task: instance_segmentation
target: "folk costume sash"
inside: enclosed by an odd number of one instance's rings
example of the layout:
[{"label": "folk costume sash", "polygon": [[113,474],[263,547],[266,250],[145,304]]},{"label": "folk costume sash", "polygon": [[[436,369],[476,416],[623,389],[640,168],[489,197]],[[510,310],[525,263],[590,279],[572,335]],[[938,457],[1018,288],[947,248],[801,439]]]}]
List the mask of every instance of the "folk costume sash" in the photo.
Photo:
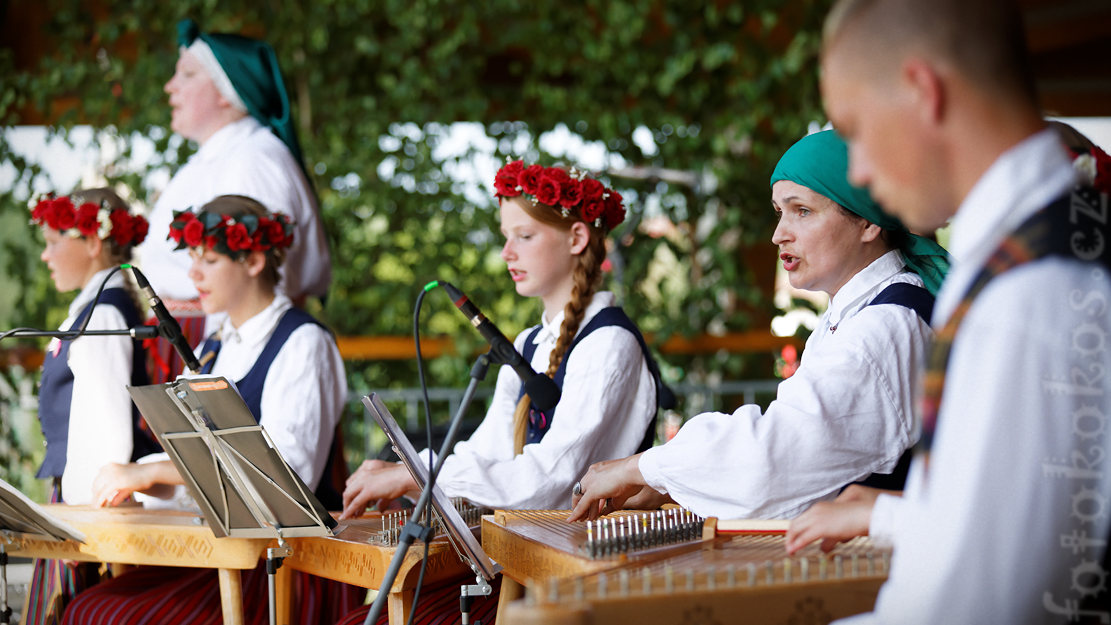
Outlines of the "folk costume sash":
[{"label": "folk costume sash", "polygon": [[[628,330],[637,340],[656,386],[656,410],[637,452],[646,451],[654,442],[658,408],[669,409],[675,407],[675,395],[663,382],[660,375],[659,368],[638,328],[620,307],[612,306],[601,309],[580,331],[568,348],[557,370],[553,376],[553,381],[562,389],[568,360],[573,350],[584,338],[597,329],[609,326],[617,326]],[[526,444],[540,442],[550,428],[554,412],[548,415],[530,406],[528,429]],[[536,350],[535,340],[541,329],[538,324],[526,337],[522,355],[527,362],[531,362]],[[518,396],[518,402],[524,393],[523,385]]]},{"label": "folk costume sash", "polygon": [[1111,229],[1108,225],[1108,197],[1089,187],[1077,187],[1032,216],[1004,239],[985,264],[946,323],[937,333],[928,355],[921,402],[922,432],[917,448],[927,463],[936,430],[938,414],[944,388],[946,372],[953,344],[962,322],[977,297],[994,278],[1013,268],[1047,257],[1058,257],[1097,263],[1111,270]]},{"label": "folk costume sash", "polygon": [[[261,401],[267,373],[276,357],[292,333],[304,324],[310,323],[325,327],[308,313],[297,308],[289,308],[282,316],[259,356],[246,375],[240,380],[236,381],[236,386],[256,421],[261,420]],[[318,485],[314,494],[328,510],[342,510],[342,496],[338,488],[342,481],[336,483],[332,476],[338,472],[337,462],[345,474],[346,468],[342,463],[342,450],[339,446],[338,438],[334,437],[330,447],[330,452]],[[202,374],[207,374],[211,372],[222,343],[218,337],[214,335],[206,340],[202,352]],[[213,356],[207,357],[210,352]]]}]

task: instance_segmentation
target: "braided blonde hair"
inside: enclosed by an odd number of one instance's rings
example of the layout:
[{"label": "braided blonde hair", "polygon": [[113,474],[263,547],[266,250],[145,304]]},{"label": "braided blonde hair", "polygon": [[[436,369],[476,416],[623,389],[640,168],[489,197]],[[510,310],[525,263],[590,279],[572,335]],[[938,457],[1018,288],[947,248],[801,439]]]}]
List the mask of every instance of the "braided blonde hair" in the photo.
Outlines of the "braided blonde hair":
[{"label": "braided blonde hair", "polygon": [[[550,355],[546,375],[553,378],[578,331],[584,315],[601,280],[602,264],[605,259],[605,230],[590,223],[582,222],[572,214],[564,218],[559,209],[518,198],[504,198],[501,202],[514,202],[533,218],[542,223],[567,232],[577,221],[587,225],[589,236],[586,246],[576,257],[576,262],[573,272],[573,285],[570,299],[564,309],[564,318],[556,344]],[[527,438],[528,420],[531,399],[526,392],[517,405],[514,416],[514,455],[521,454]]]}]

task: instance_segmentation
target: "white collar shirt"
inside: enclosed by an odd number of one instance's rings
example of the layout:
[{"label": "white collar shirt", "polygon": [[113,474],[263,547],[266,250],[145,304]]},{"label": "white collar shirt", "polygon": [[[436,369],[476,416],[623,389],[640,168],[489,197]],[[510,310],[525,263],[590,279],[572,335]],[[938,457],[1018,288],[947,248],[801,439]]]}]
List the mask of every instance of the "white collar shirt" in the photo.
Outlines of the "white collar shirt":
[{"label": "white collar shirt", "polygon": [[846,485],[875,473],[891,473],[904,451],[917,440],[913,417],[914,386],[921,372],[928,343],[932,335],[927,322],[902,304],[868,305],[884,289],[894,283],[922,284],[920,277],[906,270],[901,253],[892,250],[861,270],[838,291],[807,342],[797,371],[779,385],[776,398],[763,413],[758,405],[743,405],[732,413],[703,413],[688,420],[670,442],[644,452],[638,465],[647,484],[700,515],[727,518],[793,518],[816,502],[833,498]]},{"label": "white collar shirt", "polygon": [[[483,506],[511,509],[557,509],[569,507],[572,486],[594,462],[628,456],[635,453],[656,411],[656,388],[636,338],[624,328],[612,326],[599,328],[586,337],[569,353],[561,397],[553,414],[550,429],[539,443],[526,445],[522,454],[513,455],[513,418],[522,382],[508,365],[500,368],[491,404],[482,423],[468,440],[456,444],[452,455],[446,458],[437,483],[450,496],[460,496]],[[563,320],[563,312],[542,323],[531,365],[536,372],[545,372]],[[580,330],[602,309],[615,304],[612,292],[596,292],[583,315]],[[521,352],[530,329],[517,336],[515,346]],[[427,450],[421,454],[427,462]]]},{"label": "white collar shirt", "polygon": [[[127,388],[131,381],[133,350],[138,347],[128,336],[85,336],[72,341],[68,354],[68,364],[74,376],[67,441],[66,465],[62,477],[62,492],[67,504],[86,504],[91,502],[93,481],[101,467],[109,463],[126,463],[130,461],[133,448],[132,419],[132,404]],[[118,271],[105,283],[110,267],[94,274],[71,303],[68,316],[59,329],[71,329],[81,311],[93,300],[103,282],[106,289],[124,287],[123,275]],[[99,304],[93,308],[87,330],[127,329],[124,318],[115,306]],[[58,340],[53,338],[47,350],[54,350]]]},{"label": "white collar shirt", "polygon": [[[346,400],[346,382],[342,360],[332,335],[325,329],[313,323],[306,323],[295,329],[281,347],[266,373],[260,404],[261,414],[260,423],[284,459],[310,489],[315,489],[322,478],[334,435]],[[210,375],[225,377],[233,382],[239,381],[252,369],[284,314],[292,305],[288,297],[279,294],[266,308],[237,327],[226,318],[221,327],[221,346]],[[148,508],[196,508],[184,487],[178,486],[165,498],[137,494],[137,498]],[[167,460],[165,453],[144,457],[140,462]],[[204,342],[195,351],[201,358]]]},{"label": "white collar shirt", "polygon": [[[1111,391],[1111,348],[1092,339],[1111,335],[1111,281],[1105,271],[1065,258],[1048,258],[1016,268],[996,277],[977,297],[964,318],[952,345],[928,471],[917,458],[912,464],[904,499],[881,495],[874,507],[870,534],[894,543],[892,571],[877,600],[876,612],[851,619],[854,624],[1065,623],[1095,582],[1108,576],[1100,563],[1108,532],[1111,466],[1106,457],[1108,401]],[[944,324],[1001,238],[1073,185],[1073,170],[1054,133],[1045,129],[1005,152],[988,170],[960,206],[952,225],[953,268],[939,295],[934,327]]]},{"label": "white collar shirt", "polygon": [[[342,361],[331,334],[317,324],[307,323],[294,330],[278,353],[266,374],[262,395],[260,422],[286,461],[310,488],[315,489],[321,477],[346,397],[346,383]],[[221,328],[221,348],[210,373],[239,381],[252,369],[285,313],[292,305],[288,297],[279,294],[265,309],[237,327],[227,318]]]},{"label": "white collar shirt", "polygon": [[191,264],[187,250],[173,250],[177,243],[166,239],[174,212],[191,208],[197,210],[216,196],[227,194],[243,195],[257,200],[270,211],[288,215],[294,222],[294,241],[280,270],[282,277],[279,288],[295,299],[305,295],[324,295],[331,280],[331,259],[316,200],[302,171],[284,144],[267,128],[248,115],[225,126],[212,135],[175,174],[155,202],[149,216],[150,233],[138,251],[142,266],[155,292],[164,299],[189,300],[197,297],[197,292],[187,274]]}]

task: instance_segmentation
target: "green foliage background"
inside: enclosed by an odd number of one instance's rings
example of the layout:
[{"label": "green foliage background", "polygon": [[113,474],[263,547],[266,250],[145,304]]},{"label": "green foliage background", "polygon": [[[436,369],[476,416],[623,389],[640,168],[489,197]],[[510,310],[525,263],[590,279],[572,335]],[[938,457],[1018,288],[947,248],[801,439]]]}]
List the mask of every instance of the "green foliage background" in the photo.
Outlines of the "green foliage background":
[{"label": "green foliage background", "polygon": [[[519,156],[551,164],[559,157],[539,151],[538,136],[561,126],[587,142],[599,142],[629,165],[691,172],[697,183],[692,187],[655,179],[637,180],[601,174],[629,200],[631,218],[617,235],[619,279],[609,283],[644,329],[660,336],[746,329],[753,306],[767,308],[739,256],[742,246],[770,239],[772,224],[767,178],[779,154],[821,116],[815,55],[827,0],[666,1],[624,0],[482,0],[320,0],[297,2],[190,1],[179,2],[47,0],[45,26],[25,35],[45,38],[48,54],[32,67],[17,67],[11,48],[0,45],[0,124],[14,126],[29,108],[45,113],[63,139],[74,124],[90,124],[120,151],[102,172],[148,202],[154,193],[151,171],[181,164],[194,148],[169,133],[169,107],[162,89],[176,62],[176,22],[187,15],[210,31],[233,31],[264,38],[275,45],[290,88],[304,152],[317,185],[335,260],[333,289],[319,314],[340,334],[391,335],[410,333],[413,302],[420,286],[432,279],[447,279],[463,287],[508,334],[535,323],[539,306],[516,296],[505,278],[491,187],[485,186],[480,204],[467,201],[465,174],[474,165],[475,150],[438,159],[434,155],[454,122],[475,122],[496,146],[496,157]],[[54,293],[38,256],[40,243],[27,224],[28,189],[43,184],[41,166],[23,161],[0,134],[0,161],[18,172],[15,186],[0,190],[0,325],[51,327],[63,318],[67,296]],[[671,381],[770,375],[770,362],[717,354],[668,361]],[[421,332],[451,335],[464,355],[481,340],[464,328],[462,318],[439,297],[426,301]],[[351,387],[414,386],[416,369],[410,363],[384,362],[350,366]],[[461,385],[471,358],[457,355],[432,362],[432,384]],[[136,135],[153,139],[157,155],[138,167],[128,163]],[[640,220],[663,216],[677,227],[667,236],[648,236]],[[631,139],[639,126],[650,130],[657,150],[646,155]],[[12,13],[30,0],[15,0],[4,5]]]}]

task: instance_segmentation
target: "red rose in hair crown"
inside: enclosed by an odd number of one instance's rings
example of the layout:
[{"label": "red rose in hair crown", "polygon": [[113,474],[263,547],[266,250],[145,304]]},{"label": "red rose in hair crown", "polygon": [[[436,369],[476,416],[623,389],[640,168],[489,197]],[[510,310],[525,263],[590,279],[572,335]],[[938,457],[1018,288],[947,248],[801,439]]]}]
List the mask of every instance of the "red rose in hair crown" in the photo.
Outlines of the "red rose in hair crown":
[{"label": "red rose in hair crown", "polygon": [[556,167],[546,167],[535,164],[526,167],[521,159],[507,163],[496,173],[494,184],[497,198],[508,198],[522,196],[527,197],[535,204],[543,204],[560,210],[564,217],[574,216],[597,227],[611,230],[624,220],[626,213],[621,195],[585,173],[574,168],[569,171]]},{"label": "red rose in hair crown", "polygon": [[130,214],[126,208],[112,208],[105,204],[100,205],[90,202],[85,202],[76,207],[71,198],[66,196],[56,198],[51,194],[40,199],[31,211],[31,222],[42,227],[48,227],[71,237],[94,237],[101,240],[112,239],[120,248],[141,243],[148,233],[149,224],[143,216]]},{"label": "red rose in hair crown", "polygon": [[177,242],[175,249],[202,247],[212,249],[222,254],[238,259],[253,251],[269,252],[273,250],[288,248],[293,242],[293,224],[285,214],[275,213],[263,216],[243,215],[237,217],[204,211],[196,213],[188,211],[174,211],[174,219],[171,223],[167,239]]}]

